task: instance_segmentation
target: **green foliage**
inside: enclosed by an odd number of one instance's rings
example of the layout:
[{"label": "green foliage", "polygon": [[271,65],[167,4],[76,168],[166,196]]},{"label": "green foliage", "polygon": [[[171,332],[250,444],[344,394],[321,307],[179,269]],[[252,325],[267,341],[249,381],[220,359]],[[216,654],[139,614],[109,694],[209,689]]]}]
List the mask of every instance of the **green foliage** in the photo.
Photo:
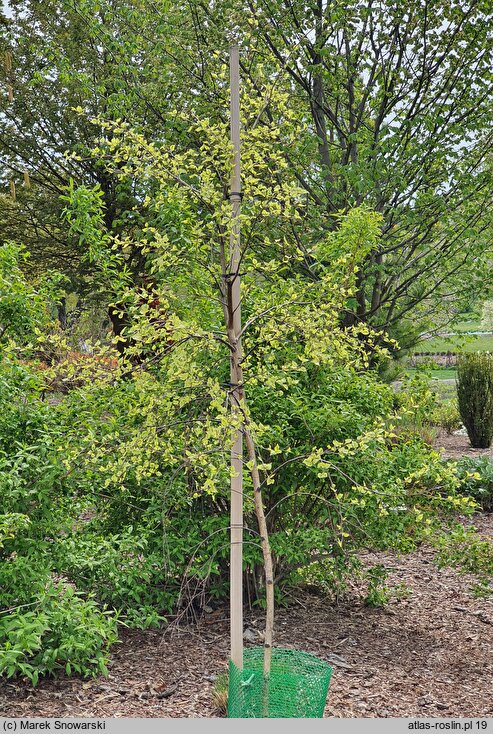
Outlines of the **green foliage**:
[{"label": "green foliage", "polygon": [[53,410],[39,400],[40,380],[19,363],[4,359],[0,365],[0,675],[24,675],[36,684],[39,676],[63,670],[69,674],[73,671],[86,676],[105,672],[109,645],[116,640],[116,623],[90,598],[83,598],[66,580],[55,583],[57,574],[53,559],[58,537],[65,534],[75,519],[78,503],[72,501],[58,450],[60,433]]},{"label": "green foliage", "polygon": [[37,683],[39,676],[63,671],[69,675],[74,672],[86,677],[107,673],[108,647],[117,640],[115,619],[102,613],[92,599],[83,599],[69,586],[61,582],[56,585],[49,581],[42,594],[29,605],[31,609],[27,611],[21,608],[0,615],[0,674],[9,677],[20,674]]},{"label": "green foliage", "polygon": [[4,541],[13,539],[18,531],[26,529],[30,522],[28,516],[18,513],[9,513],[0,515],[0,551],[4,546]]},{"label": "green foliage", "polygon": [[[151,608],[166,616],[182,597],[182,604],[207,595],[222,597],[228,590],[228,506],[229,476],[226,470],[228,438],[227,423],[207,422],[207,411],[215,399],[215,392],[192,402],[178,385],[176,369],[169,371],[162,366],[158,380],[138,370],[131,379],[103,386],[90,385],[70,395],[57,410],[65,435],[70,434],[73,455],[68,459],[79,487],[85,487],[93,519],[79,525],[60,543],[58,567],[82,589],[94,591],[98,599],[117,608],[132,625],[148,618]],[[382,416],[391,421],[394,394],[389,386],[378,383],[374,376],[343,365],[312,368],[283,390],[281,381],[253,385],[250,392],[252,417],[255,421],[276,570],[282,592],[301,580],[339,590],[354,571],[354,555],[362,545],[411,551],[435,526],[437,509],[452,513],[469,505],[454,498],[454,473],[416,437],[399,438],[381,423]],[[245,499],[245,521],[251,535],[244,547],[245,576],[253,599],[263,590],[258,574],[263,559],[255,539],[256,526],[248,494]],[[170,420],[168,411],[178,397],[182,406],[173,407],[175,420]],[[282,368],[284,357],[271,363],[271,371]]]},{"label": "green foliage", "polygon": [[158,625],[165,618],[159,615],[159,610],[171,610],[177,599],[163,583],[163,569],[164,563],[162,550],[159,546],[159,538],[155,538],[155,547],[153,551],[149,550],[150,541],[148,528],[128,526],[121,535],[111,534],[105,536],[100,532],[82,532],[76,533],[59,543],[57,550],[59,556],[57,567],[77,584],[78,588],[94,595],[100,603],[113,609],[121,610],[120,619],[129,626],[142,629]]},{"label": "green foliage", "polygon": [[406,374],[394,398],[394,405],[401,418],[401,425],[417,431],[432,424],[432,416],[439,405],[437,393],[431,382],[429,369],[419,368],[412,375]]},{"label": "green foliage", "polygon": [[486,512],[493,512],[493,461],[487,456],[475,458],[464,458],[457,462],[457,471],[460,482],[458,489],[459,492],[474,499],[481,507]]},{"label": "green foliage", "polygon": [[472,446],[476,448],[488,448],[491,444],[493,437],[493,356],[488,353],[461,354],[458,361],[457,384],[457,395],[459,412]]},{"label": "green foliage", "polygon": [[412,593],[411,589],[404,583],[395,584],[387,587],[386,582],[390,569],[387,569],[383,566],[375,566],[366,570],[365,576],[368,581],[367,594],[365,598],[365,602],[367,606],[376,607],[384,607],[392,598],[403,599],[409,597]]},{"label": "green foliage", "polygon": [[485,539],[479,536],[474,527],[468,528],[458,524],[447,536],[439,535],[433,541],[439,551],[435,561],[441,566],[451,566],[457,568],[462,573],[474,574],[478,580],[471,589],[476,595],[483,596],[493,593],[491,585],[491,579],[493,575],[493,543],[490,538]]},{"label": "green foliage", "polygon": [[60,277],[55,273],[47,273],[41,281],[35,286],[27,281],[23,270],[28,266],[29,256],[23,248],[11,243],[0,244],[0,347],[4,346],[8,340],[13,339],[24,344],[29,338],[33,338],[35,330],[46,325],[49,320],[48,293],[52,304],[57,302]]},{"label": "green foliage", "polygon": [[458,410],[457,402],[454,400],[450,401],[442,402],[435,406],[430,417],[430,422],[434,425],[441,427],[450,435],[461,427],[462,423]]},{"label": "green foliage", "polygon": [[[475,161],[488,155],[476,131],[489,127],[489,112],[486,104],[491,84],[491,51],[487,38],[492,8],[485,2],[463,11],[459,0],[435,2],[432,8],[414,2],[409,16],[398,3],[354,0],[345,4],[326,4],[315,12],[310,4],[291,5],[287,10],[282,2],[256,3],[253,27],[254,47],[265,44],[272,55],[270,64],[292,89],[292,106],[310,120],[316,135],[306,133],[299,138],[304,153],[293,156],[309,202],[311,224],[321,226],[324,215],[361,200],[382,212],[386,223],[383,239],[361,266],[360,290],[348,303],[355,320],[366,319],[376,327],[383,327],[405,348],[413,344],[432,319],[439,323],[449,320],[452,308],[470,302],[487,271],[489,215],[487,200],[488,184],[481,193],[480,189],[492,173],[489,164],[485,180],[474,172]],[[465,58],[476,59],[479,45],[479,65],[474,67],[478,82],[486,94],[477,106],[463,64]],[[461,156],[459,139],[475,138],[479,147],[471,158]],[[446,58],[450,51],[451,63],[437,63],[430,78],[429,59]],[[391,70],[392,92],[381,81]],[[446,81],[453,68],[457,84],[452,87]],[[436,106],[428,104],[446,89]],[[467,110],[467,119],[460,116],[459,109]],[[396,36],[389,36],[388,28],[396,29]],[[253,64],[249,76],[255,76]]]},{"label": "green foliage", "polygon": [[391,596],[389,588],[386,586],[386,582],[389,571],[382,564],[378,564],[368,569],[366,573],[368,584],[367,594],[365,598],[366,605],[372,607],[382,607],[390,600]]}]

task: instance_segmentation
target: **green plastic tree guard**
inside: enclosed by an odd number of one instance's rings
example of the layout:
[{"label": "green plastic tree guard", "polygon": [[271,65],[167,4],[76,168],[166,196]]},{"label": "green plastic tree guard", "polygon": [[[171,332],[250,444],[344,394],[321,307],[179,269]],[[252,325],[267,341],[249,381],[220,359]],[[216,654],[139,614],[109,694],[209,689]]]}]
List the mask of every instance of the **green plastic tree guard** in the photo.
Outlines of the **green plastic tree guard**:
[{"label": "green plastic tree guard", "polygon": [[273,649],[270,676],[265,680],[263,673],[263,648],[255,648],[244,649],[243,670],[239,670],[230,659],[229,668],[228,718],[322,718],[333,668],[310,653],[286,649]]}]

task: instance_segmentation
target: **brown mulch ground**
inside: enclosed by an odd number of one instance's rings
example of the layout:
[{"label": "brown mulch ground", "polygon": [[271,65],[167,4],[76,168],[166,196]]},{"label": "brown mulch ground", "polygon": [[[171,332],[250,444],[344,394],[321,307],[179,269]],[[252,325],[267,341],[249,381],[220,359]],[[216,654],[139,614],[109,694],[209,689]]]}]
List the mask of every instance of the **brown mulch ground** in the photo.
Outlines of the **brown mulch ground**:
[{"label": "brown mulch ground", "polygon": [[[390,583],[405,585],[411,593],[404,592],[384,609],[366,608],[355,594],[337,605],[315,595],[303,594],[287,609],[278,610],[276,644],[310,651],[331,663],[334,669],[325,715],[331,717],[493,717],[493,600],[475,599],[469,590],[471,580],[450,570],[439,570],[433,563],[433,552],[424,548],[404,558],[375,553],[367,556],[368,563],[386,562],[393,567]],[[36,689],[21,681],[3,681],[0,685],[0,716],[35,717],[210,717],[218,714],[213,707],[211,693],[215,676],[225,669],[229,646],[227,613],[223,608],[205,616],[199,627],[158,631],[123,631],[120,643],[113,648],[109,677],[87,681],[65,678],[41,681]],[[493,536],[493,515],[477,516],[476,523],[483,534]],[[262,615],[257,613],[246,618],[252,631],[262,627]]]},{"label": "brown mulch ground", "polygon": [[473,458],[483,456],[493,458],[493,444],[490,448],[484,449],[476,449],[472,448],[467,435],[457,435],[457,433],[450,435],[443,430],[441,430],[438,435],[434,445],[442,450],[444,458],[457,459],[464,457]]}]

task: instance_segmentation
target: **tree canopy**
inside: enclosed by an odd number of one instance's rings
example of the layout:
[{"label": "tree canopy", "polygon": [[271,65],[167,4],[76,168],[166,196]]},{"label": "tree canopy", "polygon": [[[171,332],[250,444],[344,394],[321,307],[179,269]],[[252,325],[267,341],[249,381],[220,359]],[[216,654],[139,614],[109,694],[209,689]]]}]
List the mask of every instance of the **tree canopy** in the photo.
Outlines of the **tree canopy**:
[{"label": "tree canopy", "polygon": [[[60,3],[11,0],[12,16],[3,30],[4,72],[5,95],[0,118],[0,139],[5,193],[11,180],[15,186],[17,203],[3,205],[4,236],[32,243],[33,259],[59,260],[75,284],[79,271],[85,274],[80,244],[59,227],[60,199],[72,177],[77,184],[99,185],[103,196],[105,228],[111,233],[129,233],[139,228],[140,195],[133,181],[124,184],[89,154],[100,132],[93,119],[124,120],[152,140],[184,149],[200,150],[200,137],[187,126],[187,120],[223,119],[228,86],[221,71],[226,61],[228,23],[236,22],[243,37],[241,62],[245,96],[259,98],[257,128],[276,126],[285,159],[299,185],[299,222],[284,223],[279,236],[295,236],[307,256],[298,266],[308,279],[316,277],[308,254],[312,246],[338,225],[335,215],[363,203],[383,216],[382,238],[360,267],[358,292],[348,301],[340,317],[348,325],[362,321],[399,338],[405,347],[429,324],[445,322],[474,291],[488,287],[484,276],[491,244],[489,194],[491,187],[491,10],[488,2],[412,2],[405,5],[358,0],[347,3],[236,3],[213,6],[134,0],[122,3],[64,0]],[[145,265],[135,251],[133,267],[137,283]],[[275,107],[273,89],[286,95],[282,113]]]}]

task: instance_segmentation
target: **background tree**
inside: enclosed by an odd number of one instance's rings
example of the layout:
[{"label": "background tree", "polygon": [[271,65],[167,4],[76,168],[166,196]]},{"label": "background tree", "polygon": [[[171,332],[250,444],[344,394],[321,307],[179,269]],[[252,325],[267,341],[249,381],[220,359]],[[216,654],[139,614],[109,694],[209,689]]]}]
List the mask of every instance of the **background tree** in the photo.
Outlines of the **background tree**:
[{"label": "background tree", "polygon": [[[364,203],[384,216],[382,240],[360,269],[357,294],[344,306],[343,323],[367,322],[381,331],[390,330],[405,346],[415,341],[424,327],[447,321],[471,293],[486,287],[485,275],[491,240],[489,214],[491,171],[484,163],[491,149],[491,40],[488,33],[492,13],[487,0],[412,2],[404,8],[389,2],[376,4],[371,0],[353,0],[349,3],[258,2],[222,4],[214,8],[195,2],[188,4],[128,0],[124,3],[65,0],[61,3],[11,0],[12,19],[2,45],[12,54],[12,67],[6,68],[4,82],[16,91],[11,103],[6,92],[0,124],[0,147],[8,178],[13,178],[19,192],[26,168],[33,183],[32,194],[22,188],[22,197],[38,196],[36,206],[19,205],[10,229],[20,222],[39,253],[71,252],[71,278],[82,255],[75,240],[61,244],[52,215],[60,210],[57,198],[72,176],[77,183],[98,184],[103,192],[105,228],[111,233],[139,233],[141,194],[133,181],[119,182],[86,154],[100,131],[87,120],[95,116],[126,119],[152,139],[166,141],[180,150],[200,145],[198,137],[186,129],[185,119],[221,118],[227,91],[219,73],[227,58],[225,22],[240,21],[245,35],[241,72],[254,93],[264,100],[257,124],[260,128],[278,120],[280,143],[296,118],[300,138],[286,147],[285,155],[304,193],[299,200],[304,219],[294,229],[306,257],[297,267],[309,278],[316,277],[308,254],[311,246],[337,225],[334,213]],[[290,98],[289,113],[282,119],[263,92],[272,82]],[[128,263],[139,286],[146,267],[139,251],[128,249]],[[123,327],[113,310],[113,325],[118,334]],[[63,157],[67,150],[78,155],[77,160]],[[86,116],[72,111],[79,106]],[[40,204],[46,198],[46,214]]]},{"label": "background tree", "polygon": [[[46,270],[55,264],[70,278],[71,289],[84,297],[98,290],[98,284],[91,279],[85,246],[61,225],[62,200],[71,180],[100,188],[103,204],[104,229],[111,235],[139,231],[139,209],[141,198],[130,182],[118,182],[89,154],[101,130],[89,120],[99,115],[107,119],[131,119],[136,126],[149,128],[167,122],[172,95],[169,76],[162,67],[158,77],[153,63],[161,48],[169,43],[169,28],[176,16],[170,13],[167,21],[154,24],[151,38],[144,42],[140,33],[150,21],[151,6],[138,2],[40,2],[36,0],[13,0],[9,5],[11,16],[2,31],[3,73],[4,94],[0,114],[0,153],[3,164],[1,178],[5,192],[10,192],[13,201],[4,200],[0,213],[3,238],[25,243],[31,249],[33,265]],[[127,264],[137,286],[143,282],[145,267],[140,251],[127,247]],[[114,332],[119,335],[123,325],[117,309],[110,309]]]},{"label": "background tree", "polygon": [[[270,74],[288,78],[282,83],[306,128],[297,152],[289,151],[289,160],[306,194],[308,205],[306,240],[320,238],[322,230],[336,227],[333,214],[364,202],[384,217],[382,240],[360,270],[357,295],[347,305],[345,324],[362,321],[397,334],[405,345],[415,340],[424,324],[445,322],[475,290],[486,286],[485,275],[491,242],[489,207],[491,172],[484,164],[491,149],[492,137],[490,106],[492,84],[491,5],[487,2],[412,2],[405,5],[358,0],[347,3],[264,2],[252,0],[247,4],[252,46],[257,52],[253,61],[245,59],[243,70],[256,86],[255,71],[259,64],[269,69]],[[221,27],[220,11],[201,5],[199,26]],[[266,103],[265,116],[274,112]]]}]

